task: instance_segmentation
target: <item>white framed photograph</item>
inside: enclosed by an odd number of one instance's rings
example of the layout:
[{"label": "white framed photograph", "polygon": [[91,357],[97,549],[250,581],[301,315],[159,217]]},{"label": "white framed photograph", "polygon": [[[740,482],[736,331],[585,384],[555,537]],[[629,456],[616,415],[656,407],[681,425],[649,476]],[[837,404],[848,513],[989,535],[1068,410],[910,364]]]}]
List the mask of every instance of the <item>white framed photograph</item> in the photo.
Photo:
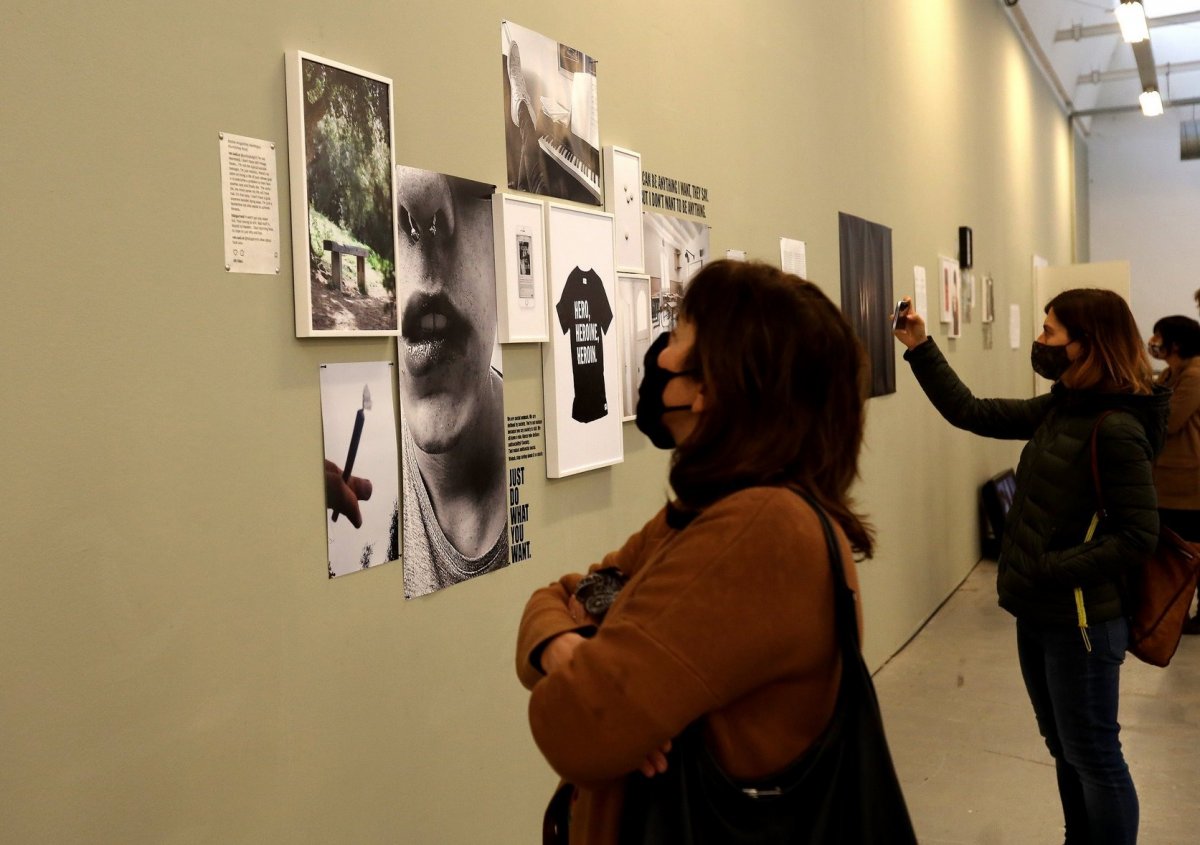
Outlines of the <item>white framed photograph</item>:
[{"label": "white framed photograph", "polygon": [[286,53],[286,73],[296,335],[300,337],[390,336],[398,333],[395,275],[396,238],[393,128],[393,87],[391,79],[300,51]]},{"label": "white framed photograph", "polygon": [[957,259],[939,256],[939,285],[941,293],[940,298],[940,323],[949,324],[953,322],[953,304],[960,274],[960,268]]},{"label": "white framed photograph", "polygon": [[500,343],[543,342],[549,340],[547,317],[544,221],[544,204],[541,200],[501,193],[493,199],[498,318],[498,337]]},{"label": "white framed photograph", "polygon": [[963,319],[962,280],[956,261],[950,288],[950,295],[951,317],[947,337],[953,339],[960,337]]},{"label": "white framed photograph", "polygon": [[644,358],[655,335],[652,328],[651,315],[651,297],[650,276],[643,274],[617,272],[617,320],[621,367],[621,404],[623,421],[635,420],[638,389],[644,375]]},{"label": "white framed photograph", "polygon": [[989,274],[984,276],[982,287],[982,322],[986,324],[994,322],[995,316],[994,293],[994,282],[992,276]]},{"label": "white framed photograph", "polygon": [[613,248],[613,214],[550,202],[547,207],[549,320],[554,324],[550,342],[543,346],[542,365],[543,372],[547,477],[558,478],[618,463],[624,460],[620,402],[620,354],[614,317],[616,275]]},{"label": "white framed photograph", "polygon": [[643,243],[642,200],[642,171],[640,154],[620,147],[607,145],[603,149],[606,210],[614,214],[615,226],[614,243],[616,265],[618,272],[645,273],[645,259]]}]

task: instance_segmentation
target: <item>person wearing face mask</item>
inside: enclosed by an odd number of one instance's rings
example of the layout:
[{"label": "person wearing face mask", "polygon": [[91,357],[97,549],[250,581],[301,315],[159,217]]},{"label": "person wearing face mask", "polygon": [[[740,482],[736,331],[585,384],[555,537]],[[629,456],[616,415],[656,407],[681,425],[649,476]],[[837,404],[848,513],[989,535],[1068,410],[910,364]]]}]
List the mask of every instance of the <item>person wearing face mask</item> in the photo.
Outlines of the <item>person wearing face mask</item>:
[{"label": "person wearing face mask", "polygon": [[648,353],[637,411],[638,427],[660,448],[672,450],[669,480],[675,496],[638,531],[583,574],[568,574],[532,595],[520,624],[516,660],[518,677],[531,692],[529,716],[533,737],[549,763],[566,781],[554,799],[569,804],[569,840],[572,845],[610,845],[639,822],[623,812],[627,785],[665,773],[672,742],[689,724],[702,723],[706,744],[723,768],[737,779],[775,774],[804,752],[822,732],[834,710],[841,668],[835,631],[830,560],[818,515],[796,491],[809,493],[831,518],[851,588],[858,589],[852,554],[871,555],[873,534],[848,497],[863,435],[865,354],[844,316],[815,285],[764,264],[718,261],[708,265],[688,283],[674,331],[659,338]]},{"label": "person wearing face mask", "polygon": [[[1128,624],[1121,596],[1131,571],[1154,550],[1160,526],[1151,466],[1165,439],[1168,392],[1153,385],[1150,366],[1135,322],[1124,299],[1109,290],[1075,289],[1058,294],[1046,305],[1043,330],[1030,350],[1033,370],[1054,383],[1049,393],[1029,399],[979,399],[961,382],[926,331],[923,318],[910,312],[895,331],[917,380],[937,410],[953,425],[983,436],[1026,441],[1017,469],[1016,490],[1002,538],[997,577],[999,604],[1016,618],[1016,637],[1021,670],[1039,728],[1055,764],[1067,843],[1135,843],[1138,829],[1138,797],[1121,749],[1118,720],[1119,672],[1128,643]],[[1098,467],[1108,515],[1087,541],[1096,506],[1089,441],[1097,433]]]},{"label": "person wearing face mask", "polygon": [[[1200,543],[1200,322],[1184,316],[1169,316],[1155,323],[1148,347],[1151,356],[1168,364],[1157,378],[1157,383],[1172,391],[1165,444],[1155,463],[1154,477],[1158,498],[1160,520],[1186,540]],[[1200,606],[1196,614],[1185,623],[1184,634],[1200,635]]]}]

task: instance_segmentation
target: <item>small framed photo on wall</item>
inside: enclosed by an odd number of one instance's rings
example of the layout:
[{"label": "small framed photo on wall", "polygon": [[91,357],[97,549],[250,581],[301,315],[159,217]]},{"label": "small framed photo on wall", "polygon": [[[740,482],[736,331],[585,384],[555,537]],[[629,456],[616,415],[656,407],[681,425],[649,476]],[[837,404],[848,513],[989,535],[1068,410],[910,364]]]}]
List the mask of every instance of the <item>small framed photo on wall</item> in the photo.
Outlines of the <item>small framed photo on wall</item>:
[{"label": "small framed photo on wall", "polygon": [[392,80],[381,76],[300,51],[286,53],[286,72],[296,337],[388,336],[398,334],[395,267],[396,247]]},{"label": "small framed photo on wall", "polygon": [[940,305],[940,323],[949,324],[953,322],[953,311],[959,283],[960,273],[959,263],[956,259],[939,256],[939,271]]},{"label": "small framed photo on wall", "polygon": [[994,293],[994,281],[990,274],[984,276],[982,288],[982,323],[993,323],[995,318]]},{"label": "small framed photo on wall", "polygon": [[656,334],[652,326],[650,280],[649,275],[618,272],[617,281],[617,320],[621,366],[621,397],[622,419],[629,422],[635,418],[639,386],[644,375],[644,358]]},{"label": "small framed photo on wall", "polygon": [[620,357],[614,311],[616,276],[613,248],[613,214],[554,203],[547,204],[549,318],[553,326],[550,342],[542,345],[547,477],[558,478],[621,462],[623,458],[622,415],[620,401]]},{"label": "small framed photo on wall", "polygon": [[549,340],[547,318],[544,219],[544,204],[540,200],[500,193],[493,200],[498,317],[498,335],[500,343],[541,342]]},{"label": "small framed photo on wall", "polygon": [[962,279],[956,265],[950,289],[951,318],[947,337],[953,339],[960,337],[963,318],[964,305],[962,295]]},{"label": "small framed photo on wall", "polygon": [[615,224],[614,243],[616,265],[619,272],[645,273],[645,261],[643,244],[642,197],[641,181],[642,177],[641,158],[638,153],[617,146],[605,146],[603,150],[606,210],[614,214]]}]

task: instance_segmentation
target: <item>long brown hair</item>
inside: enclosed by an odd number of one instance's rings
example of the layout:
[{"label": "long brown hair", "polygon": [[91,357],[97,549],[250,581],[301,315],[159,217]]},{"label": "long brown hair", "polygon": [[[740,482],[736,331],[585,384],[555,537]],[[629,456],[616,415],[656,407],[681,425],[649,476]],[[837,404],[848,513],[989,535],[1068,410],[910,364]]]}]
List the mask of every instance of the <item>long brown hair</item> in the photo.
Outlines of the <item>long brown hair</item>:
[{"label": "long brown hair", "polygon": [[691,434],[676,449],[669,478],[682,506],[697,509],[735,490],[758,485],[789,485],[808,491],[842,527],[856,551],[870,557],[874,546],[871,528],[853,509],[848,490],[858,473],[858,456],[863,437],[866,363],[862,347],[844,316],[814,284],[763,263],[720,261],[707,265],[690,282],[679,307],[680,318],[695,325],[695,339],[688,367],[698,369],[705,389],[705,408]]},{"label": "long brown hair", "polygon": [[1081,354],[1063,374],[1061,381],[1067,388],[1118,393],[1149,394],[1152,390],[1153,380],[1151,366],[1135,321],[1124,299],[1113,291],[1091,288],[1066,290],[1051,299],[1044,309],[1047,314],[1053,309],[1056,318],[1067,331],[1069,339],[1081,343]]}]

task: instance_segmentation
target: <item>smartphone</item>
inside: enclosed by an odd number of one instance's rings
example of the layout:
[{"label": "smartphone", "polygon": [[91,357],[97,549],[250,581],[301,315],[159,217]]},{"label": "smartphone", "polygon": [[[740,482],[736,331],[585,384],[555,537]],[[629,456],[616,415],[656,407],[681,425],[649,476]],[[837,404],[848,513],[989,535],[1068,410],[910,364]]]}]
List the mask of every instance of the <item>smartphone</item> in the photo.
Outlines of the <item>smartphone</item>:
[{"label": "smartphone", "polygon": [[518,296],[520,307],[525,308],[532,308],[534,304],[534,286],[532,272],[532,233],[528,228],[522,227],[517,229],[516,236],[518,283]]},{"label": "smartphone", "polygon": [[892,321],[892,331],[905,327],[906,319],[903,315],[909,307],[909,301],[902,299],[897,302]]}]

